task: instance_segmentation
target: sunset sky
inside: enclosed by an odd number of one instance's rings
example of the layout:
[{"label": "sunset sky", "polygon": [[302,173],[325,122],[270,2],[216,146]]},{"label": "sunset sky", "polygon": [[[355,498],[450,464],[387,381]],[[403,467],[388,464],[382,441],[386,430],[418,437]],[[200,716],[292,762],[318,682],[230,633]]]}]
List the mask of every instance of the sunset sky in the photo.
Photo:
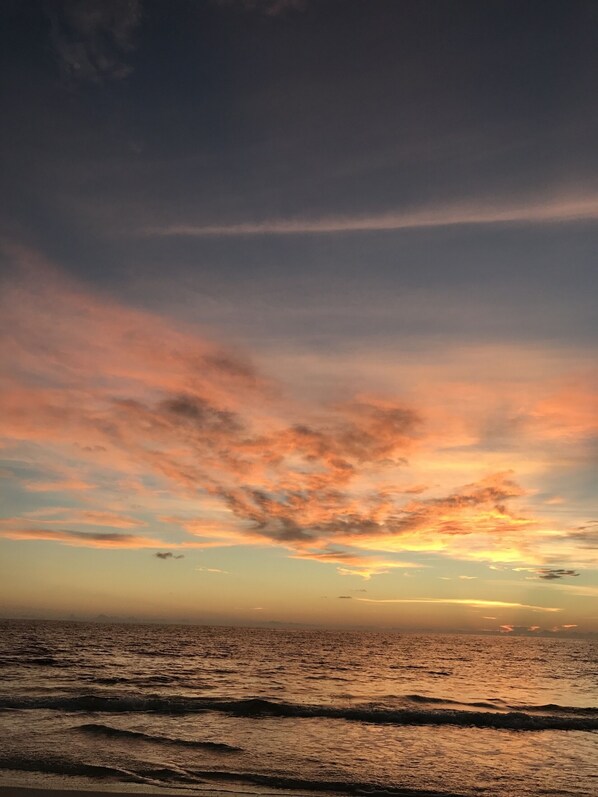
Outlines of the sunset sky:
[{"label": "sunset sky", "polygon": [[211,623],[289,623],[437,630],[598,632],[598,5],[592,0],[505,2],[403,0],[223,0],[185,1],[13,0],[0,8],[3,202],[1,207],[0,612],[5,617],[112,617]]}]

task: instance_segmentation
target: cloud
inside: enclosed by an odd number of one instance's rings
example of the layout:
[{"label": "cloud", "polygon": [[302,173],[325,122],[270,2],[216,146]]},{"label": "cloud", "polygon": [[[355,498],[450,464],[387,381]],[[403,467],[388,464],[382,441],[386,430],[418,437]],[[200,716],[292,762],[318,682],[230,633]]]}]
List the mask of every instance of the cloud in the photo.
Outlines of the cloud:
[{"label": "cloud", "polygon": [[598,521],[591,521],[579,527],[575,531],[569,532],[567,536],[570,540],[580,543],[580,547],[587,550],[593,550],[598,549]]},{"label": "cloud", "polygon": [[180,559],[184,558],[184,554],[180,554],[176,555],[171,552],[157,552],[153,555],[156,557],[163,560],[174,559]]},{"label": "cloud", "polygon": [[142,6],[140,0],[64,0],[66,1],[48,6],[51,25],[51,42],[65,77],[70,81],[101,84],[107,80],[122,79],[132,71],[127,59],[134,48],[134,34],[141,20]]},{"label": "cloud", "polygon": [[556,625],[549,629],[551,633],[565,633],[573,630],[579,626],[576,624],[565,624],[561,625]]},{"label": "cloud", "polygon": [[575,577],[580,575],[580,573],[570,569],[547,569],[545,568],[538,571],[539,578],[547,580],[553,580],[560,579],[564,577],[573,576]]},{"label": "cloud", "polygon": [[500,204],[479,201],[432,208],[391,211],[372,216],[330,216],[318,218],[273,219],[257,222],[233,223],[226,225],[179,224],[161,227],[144,228],[141,233],[147,236],[190,237],[225,237],[232,236],[332,234],[383,231],[395,231],[470,225],[527,224],[562,223],[598,219],[598,196],[589,196],[554,198],[550,197]]},{"label": "cloud", "polygon": [[329,550],[315,551],[307,549],[291,555],[291,558],[333,563],[338,565],[337,572],[344,576],[358,576],[368,581],[372,576],[386,574],[395,569],[421,568],[423,566],[417,563],[378,558],[374,556],[352,553],[348,551]]},{"label": "cloud", "polygon": [[526,636],[532,634],[542,633],[547,634],[562,634],[572,630],[578,627],[576,624],[570,624],[556,625],[549,628],[544,628],[538,625],[532,625],[528,626],[524,625],[504,624],[498,627],[500,633]]},{"label": "cloud", "polygon": [[352,596],[348,595],[339,595],[338,598],[339,599],[351,600],[352,598]]},{"label": "cloud", "polygon": [[146,526],[146,522],[134,517],[109,511],[83,510],[61,507],[44,507],[24,514],[23,517],[35,519],[37,523],[52,524],[87,525],[101,526],[117,528],[130,528]]},{"label": "cloud", "polygon": [[419,598],[407,599],[403,598],[395,599],[385,599],[357,598],[355,599],[366,603],[387,604],[428,604],[461,605],[476,608],[493,608],[526,609],[544,612],[558,612],[563,609],[511,602],[497,601],[483,599],[431,598]]},{"label": "cloud", "polygon": [[[4,287],[0,301],[2,360],[9,365],[0,399],[0,443],[14,459],[32,457],[41,475],[46,467],[61,485],[74,507],[46,509],[14,521],[15,528],[55,524],[65,527],[96,525],[127,529],[147,524],[163,539],[174,522],[192,538],[174,545],[137,536],[139,547],[212,547],[238,545],[277,545],[296,558],[334,565],[340,574],[365,578],[417,566],[405,554],[424,551],[471,560],[544,564],[569,558],[545,558],[540,547],[578,541],[580,549],[592,542],[593,526],[573,529],[546,527],[529,506],[519,507],[533,495],[507,468],[480,475],[480,460],[492,462],[491,456],[456,448],[453,433],[433,425],[424,397],[346,390],[341,397],[294,396],[239,349],[225,348],[192,330],[84,291],[29,252],[14,249],[15,275]],[[116,500],[104,500],[110,484],[123,501],[121,484],[144,509],[143,521]],[[195,508],[195,515],[184,517],[168,503],[175,499]],[[44,537],[59,542],[95,543],[91,537]],[[464,483],[459,475],[471,469],[477,478]],[[438,457],[446,468],[438,485]],[[26,489],[33,483],[30,475],[21,480]]]},{"label": "cloud", "polygon": [[58,492],[83,491],[93,489],[94,485],[83,480],[76,478],[52,481],[41,480],[39,481],[32,481],[23,483],[23,487],[30,492]]},{"label": "cloud", "polygon": [[214,574],[229,574],[229,571],[223,570],[224,569],[214,568],[200,567],[195,569],[200,572],[206,572]]},{"label": "cloud", "polygon": [[87,532],[75,530],[36,528],[26,527],[28,528],[16,528],[0,529],[0,536],[14,540],[39,540],[59,542],[68,545],[80,547],[109,548],[154,548],[164,546],[164,541],[128,534],[105,532]]},{"label": "cloud", "polygon": [[527,528],[532,534],[537,523],[534,519],[520,514],[508,506],[510,502],[526,493],[511,477],[510,473],[495,473],[477,482],[460,487],[448,495],[436,498],[410,500],[400,506],[392,503],[379,513],[375,523],[355,523],[351,529],[339,529],[338,540],[360,548],[369,548],[381,551],[432,551],[456,553],[463,558],[499,560],[499,551],[502,559],[528,557],[527,542],[522,533]]}]

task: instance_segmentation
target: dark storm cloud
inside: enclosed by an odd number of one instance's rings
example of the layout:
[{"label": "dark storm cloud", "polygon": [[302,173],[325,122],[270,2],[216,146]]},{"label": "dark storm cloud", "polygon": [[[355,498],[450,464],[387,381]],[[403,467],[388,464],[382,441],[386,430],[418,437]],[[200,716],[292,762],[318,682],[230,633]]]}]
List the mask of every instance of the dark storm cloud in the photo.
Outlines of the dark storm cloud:
[{"label": "dark storm cloud", "polygon": [[183,554],[176,555],[171,552],[157,552],[153,555],[161,560],[176,559],[180,559],[185,558]]},{"label": "dark storm cloud", "polygon": [[51,21],[51,41],[63,72],[68,79],[79,82],[101,83],[106,80],[125,78],[132,69],[128,59],[134,47],[134,35],[141,18],[142,8],[140,0],[67,0],[60,3],[48,3],[45,7]]}]

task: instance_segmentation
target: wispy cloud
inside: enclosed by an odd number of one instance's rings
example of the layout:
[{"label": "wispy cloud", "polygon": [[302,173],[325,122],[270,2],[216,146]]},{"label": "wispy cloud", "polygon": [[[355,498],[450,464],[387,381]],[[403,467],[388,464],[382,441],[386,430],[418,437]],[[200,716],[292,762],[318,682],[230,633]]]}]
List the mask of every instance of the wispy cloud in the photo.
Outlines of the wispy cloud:
[{"label": "wispy cloud", "polygon": [[200,567],[195,569],[197,570],[195,571],[201,572],[205,572],[213,574],[229,574],[229,571],[223,569],[217,568]]},{"label": "wispy cloud", "polygon": [[296,235],[392,231],[470,225],[562,223],[598,219],[598,196],[590,195],[578,197],[548,198],[531,199],[527,201],[506,202],[502,204],[481,201],[431,208],[386,211],[375,215],[323,216],[318,218],[302,217],[287,219],[273,219],[225,224],[176,224],[143,228],[141,234],[149,236],[187,237],[277,235]]},{"label": "wispy cloud", "polygon": [[23,483],[23,487],[30,492],[55,492],[59,493],[64,492],[92,490],[94,485],[81,479],[74,479],[67,479],[51,481],[44,480],[36,481],[31,481]]},{"label": "wispy cloud", "polygon": [[146,526],[146,522],[138,518],[109,511],[95,510],[83,510],[59,507],[46,507],[24,513],[23,517],[33,519],[38,523],[51,524],[88,525],[118,528],[130,528]]},{"label": "wispy cloud", "polygon": [[312,550],[306,549],[292,555],[291,558],[324,562],[337,564],[337,572],[344,576],[357,576],[369,581],[372,576],[386,574],[398,569],[422,568],[422,564],[406,561],[401,561],[354,553],[344,550]]},{"label": "wispy cloud", "polygon": [[78,547],[113,548],[130,548],[134,549],[163,547],[166,543],[162,540],[157,540],[135,535],[109,532],[87,532],[75,530],[57,530],[42,528],[22,527],[24,528],[12,528],[0,529],[0,536],[14,540],[40,540],[57,542]]},{"label": "wispy cloud", "polygon": [[518,609],[525,609],[544,612],[558,612],[563,610],[560,608],[549,607],[511,602],[497,601],[481,599],[419,598],[380,599],[364,598],[355,599],[366,603],[387,604],[428,604],[461,605],[473,608],[495,608]]}]

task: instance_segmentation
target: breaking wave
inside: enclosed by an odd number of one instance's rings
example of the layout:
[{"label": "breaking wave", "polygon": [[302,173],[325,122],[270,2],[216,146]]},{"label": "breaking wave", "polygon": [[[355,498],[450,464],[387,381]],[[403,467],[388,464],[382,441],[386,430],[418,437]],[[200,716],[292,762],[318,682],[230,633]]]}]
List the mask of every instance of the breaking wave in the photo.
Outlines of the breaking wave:
[{"label": "breaking wave", "polygon": [[98,736],[103,736],[116,738],[137,739],[154,743],[189,747],[227,753],[231,752],[240,752],[242,748],[219,742],[192,740],[148,734],[140,731],[136,731],[118,728],[100,723],[89,723],[77,727],[75,730]]},{"label": "breaking wave", "polygon": [[396,787],[369,782],[311,779],[283,775],[236,771],[186,769],[170,766],[150,767],[146,766],[133,770],[71,761],[63,758],[53,757],[33,760],[29,757],[14,756],[3,759],[0,763],[0,768],[12,770],[71,776],[80,776],[159,786],[171,786],[192,788],[207,782],[233,785],[241,783],[278,789],[338,793],[345,795],[366,795],[370,797],[438,797],[462,797],[454,792]]},{"label": "breaking wave", "polygon": [[42,759],[29,756],[9,756],[2,758],[0,765],[1,769],[72,776],[80,776],[98,779],[115,779],[126,782],[140,782],[149,783],[148,779],[132,771],[116,767],[110,766],[70,761],[66,759],[51,757]]},{"label": "breaking wave", "polygon": [[192,714],[206,712],[221,712],[245,718],[273,717],[282,718],[324,718],[380,724],[411,725],[450,725],[517,730],[567,730],[598,731],[598,708],[566,707],[551,704],[536,706],[506,706],[498,711],[496,705],[489,702],[465,703],[411,694],[402,699],[408,704],[392,707],[369,704],[351,706],[315,705],[281,702],[258,698],[238,699],[173,696],[152,696],[144,697],[91,695],[77,696],[0,697],[0,709],[46,709],[70,712],[143,712],[165,714]]}]

